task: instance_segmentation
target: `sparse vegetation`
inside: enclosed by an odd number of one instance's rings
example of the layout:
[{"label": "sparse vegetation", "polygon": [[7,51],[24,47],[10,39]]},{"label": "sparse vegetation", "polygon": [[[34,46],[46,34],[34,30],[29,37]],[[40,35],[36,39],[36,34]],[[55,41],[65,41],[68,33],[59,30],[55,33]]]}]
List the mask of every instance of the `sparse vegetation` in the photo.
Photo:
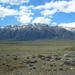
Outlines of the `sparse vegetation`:
[{"label": "sparse vegetation", "polygon": [[0,42],[0,75],[75,75],[75,52],[74,48],[75,50],[74,44],[75,46],[75,41],[73,40],[72,42],[71,40],[65,41],[67,40],[63,41],[65,40],[60,41],[62,40],[55,41],[55,40],[53,41],[49,40],[51,41],[47,40],[49,41],[45,40],[47,41],[40,41],[24,42]]}]

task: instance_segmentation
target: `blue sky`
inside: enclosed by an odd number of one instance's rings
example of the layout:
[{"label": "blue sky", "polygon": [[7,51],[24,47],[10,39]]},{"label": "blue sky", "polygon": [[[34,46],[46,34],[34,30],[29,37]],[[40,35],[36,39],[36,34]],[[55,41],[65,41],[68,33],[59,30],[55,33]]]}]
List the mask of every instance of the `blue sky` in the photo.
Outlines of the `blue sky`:
[{"label": "blue sky", "polygon": [[12,24],[23,24],[38,23],[45,23],[51,25],[51,26],[56,25],[62,26],[75,27],[75,0],[0,0],[0,26],[4,26]]}]

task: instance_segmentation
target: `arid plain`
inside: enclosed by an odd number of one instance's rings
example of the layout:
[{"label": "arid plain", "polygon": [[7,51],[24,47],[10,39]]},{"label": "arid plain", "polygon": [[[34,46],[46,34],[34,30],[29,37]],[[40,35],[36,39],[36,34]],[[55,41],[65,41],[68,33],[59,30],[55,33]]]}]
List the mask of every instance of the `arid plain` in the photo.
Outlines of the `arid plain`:
[{"label": "arid plain", "polygon": [[33,41],[17,42],[0,42],[0,75],[75,75],[75,40],[43,40],[41,41]]}]

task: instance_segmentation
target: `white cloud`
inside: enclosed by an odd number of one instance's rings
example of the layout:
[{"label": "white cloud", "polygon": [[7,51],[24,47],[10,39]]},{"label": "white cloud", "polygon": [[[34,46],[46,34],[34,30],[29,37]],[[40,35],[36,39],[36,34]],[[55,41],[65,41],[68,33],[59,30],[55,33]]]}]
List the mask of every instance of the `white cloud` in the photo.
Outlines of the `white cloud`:
[{"label": "white cloud", "polygon": [[49,9],[53,7],[54,2],[53,1],[45,3],[45,5],[40,5],[35,7],[35,9],[40,9],[38,10],[45,9]]},{"label": "white cloud", "polygon": [[17,5],[25,3],[27,3],[31,0],[0,0],[0,3],[7,4],[8,4],[15,5],[13,4]]},{"label": "white cloud", "polygon": [[41,23],[50,24],[50,21],[52,21],[48,18],[40,17],[35,18],[32,22],[33,23]]},{"label": "white cloud", "polygon": [[50,2],[45,3],[45,5],[40,5],[35,7],[35,9],[40,9],[38,10],[45,9],[49,9],[53,7],[55,2],[52,1]]},{"label": "white cloud", "polygon": [[11,9],[10,10],[10,6],[7,6],[6,8],[0,5],[0,18],[3,19],[7,16],[14,16],[19,22],[24,23],[28,23],[33,19],[32,16],[33,15],[35,14],[33,13],[32,12],[31,8],[34,7],[32,5],[28,6],[20,6],[19,10]]},{"label": "white cloud", "polygon": [[[49,15],[49,12],[51,14],[55,14],[57,12],[61,12],[68,13],[75,12],[75,0],[65,1],[67,0],[64,0],[60,1],[54,1],[56,2],[52,1],[47,3],[44,4],[46,5],[40,5],[35,7],[35,9],[42,10],[42,14],[45,15]],[[43,14],[43,12],[44,12],[44,13]]]},{"label": "white cloud", "polygon": [[26,24],[30,22],[33,18],[29,16],[25,15],[24,15],[20,16],[20,17],[19,21],[24,24]]},{"label": "white cloud", "polygon": [[55,26],[57,26],[57,24],[58,23],[54,22],[50,25]]},{"label": "white cloud", "polygon": [[57,10],[53,9],[54,10],[47,10],[41,11],[41,14],[45,16],[52,15],[55,13],[56,13]]},{"label": "white cloud", "polygon": [[34,13],[32,13],[31,7],[34,7],[32,6],[21,6],[20,8],[19,15],[34,15]]},{"label": "white cloud", "polygon": [[7,8],[9,7],[3,8],[5,7],[0,6],[0,17],[3,17],[16,15],[18,14],[18,11],[13,9]]},{"label": "white cloud", "polygon": [[35,7],[32,5],[28,5],[30,6],[21,6],[20,9],[33,9]]},{"label": "white cloud", "polygon": [[21,6],[20,9],[18,17],[18,21],[22,23],[30,23],[33,18],[32,15],[34,15],[34,13],[32,13],[31,7],[34,7],[32,6]]},{"label": "white cloud", "polygon": [[37,17],[31,22],[34,23],[45,23],[50,24],[53,13],[54,14],[57,12],[61,12],[68,13],[75,12],[75,0],[69,0],[71,1],[64,0],[60,0],[48,2],[43,5],[41,5],[34,7],[33,5],[25,6],[26,5],[22,6],[22,5],[18,7],[19,9],[19,10],[15,8],[16,9],[12,8],[14,9],[10,9],[11,5],[17,5],[25,3],[27,3],[31,0],[0,0],[0,3],[7,4],[12,4],[7,7],[0,6],[0,17],[3,17],[1,18],[8,16],[15,16],[13,17],[17,16],[17,20],[22,23],[30,23],[33,18],[33,15],[37,15],[38,14],[32,12],[34,11],[38,12],[37,11],[40,10],[39,12],[42,13],[40,14],[44,16],[42,17]]},{"label": "white cloud", "polygon": [[[57,12],[69,13],[74,12],[75,14],[75,0],[61,0],[53,1],[53,0],[50,2],[48,2],[43,5],[36,6],[35,8],[36,10],[40,10],[41,15],[43,15],[45,17],[49,17],[50,15],[50,20],[53,16],[53,14],[55,14]],[[73,25],[74,27],[74,23],[69,23],[68,26],[71,26]],[[37,17],[34,21],[34,22],[38,22],[39,20]],[[55,22],[54,25],[56,25]],[[66,26],[66,23],[65,24]],[[71,25],[71,24],[72,24],[72,25]]]},{"label": "white cloud", "polygon": [[68,13],[75,12],[75,1],[67,1],[69,2],[65,1],[58,1],[53,3],[53,8],[58,10],[58,12],[63,12]]},{"label": "white cloud", "polygon": [[71,22],[73,23],[62,23],[57,26],[69,27],[75,27],[75,22]]}]

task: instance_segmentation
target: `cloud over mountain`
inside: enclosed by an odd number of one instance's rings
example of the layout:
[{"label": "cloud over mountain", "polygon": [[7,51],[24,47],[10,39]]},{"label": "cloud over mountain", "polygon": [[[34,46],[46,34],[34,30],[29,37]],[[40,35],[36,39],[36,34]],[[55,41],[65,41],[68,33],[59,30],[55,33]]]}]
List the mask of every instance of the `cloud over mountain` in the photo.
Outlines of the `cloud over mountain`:
[{"label": "cloud over mountain", "polygon": [[73,23],[62,23],[57,26],[69,27],[75,27],[75,22],[71,22]]},{"label": "cloud over mountain", "polygon": [[31,22],[33,23],[39,23],[50,24],[50,19],[48,18],[42,17],[38,17]]},{"label": "cloud over mountain", "polygon": [[[75,0],[51,0],[51,1],[50,0],[45,1],[45,2],[42,0],[41,1],[38,1],[34,3],[34,1],[33,0],[0,0],[0,22],[2,20],[2,21],[4,24],[10,24],[12,22],[10,21],[7,23],[7,20],[6,17],[10,17],[11,19],[15,19],[15,22],[14,22],[14,20],[13,20],[13,22],[15,24],[15,23],[29,24],[29,23],[46,23],[46,24],[51,24],[52,25],[53,23],[56,23],[58,25],[64,24],[67,25],[66,23],[68,23],[69,26],[72,23],[73,24],[75,21],[74,20],[75,18],[74,19],[70,18],[72,21],[69,20],[69,18],[66,17],[66,19],[65,19],[65,17],[62,16],[66,14],[67,15],[67,14],[75,15]],[[61,20],[57,20],[58,19],[58,17],[55,17],[56,15],[61,16],[61,18],[59,18],[60,19],[63,18],[63,20],[65,20],[65,22],[61,21]],[[63,13],[63,15],[61,16],[61,13]],[[67,22],[66,20],[68,20]],[[13,17],[15,17],[13,18]],[[33,3],[32,2],[33,2]],[[44,3],[43,2],[44,2]],[[41,4],[40,3],[41,3]],[[9,22],[10,22],[10,23]],[[70,23],[70,24],[69,23]]]}]

